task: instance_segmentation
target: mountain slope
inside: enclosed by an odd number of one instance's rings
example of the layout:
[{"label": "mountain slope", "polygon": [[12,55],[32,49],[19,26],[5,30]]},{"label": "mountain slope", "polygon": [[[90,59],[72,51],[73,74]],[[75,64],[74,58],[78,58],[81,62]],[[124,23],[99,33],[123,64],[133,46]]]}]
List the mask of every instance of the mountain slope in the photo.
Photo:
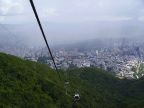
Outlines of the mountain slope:
[{"label": "mountain slope", "polygon": [[58,107],[62,105],[65,106],[69,100],[61,100],[64,98],[70,98],[66,96],[65,96],[64,92],[63,87],[61,87],[62,84],[59,80],[58,82],[58,78],[55,72],[53,72],[53,70],[44,65],[43,65],[28,61],[24,61],[20,59],[13,56],[6,55],[4,54],[0,54],[0,107],[9,108],[9,107],[20,108],[49,108],[47,107],[54,108]]},{"label": "mountain slope", "polygon": [[70,82],[70,86],[68,88],[68,95],[65,94],[64,84],[64,80],[66,79],[65,72],[61,70],[61,76],[62,80],[60,80],[56,72],[52,69],[47,66],[48,65],[23,60],[14,56],[4,54],[0,52],[0,108],[71,108],[73,103],[73,96],[75,92],[79,92],[81,97],[80,101],[77,103],[78,108],[143,108],[144,104],[143,105],[144,99],[144,89],[143,85],[144,83],[144,79],[142,78],[138,80],[119,80],[109,73],[97,68],[92,68],[70,69],[67,70],[68,78]]}]

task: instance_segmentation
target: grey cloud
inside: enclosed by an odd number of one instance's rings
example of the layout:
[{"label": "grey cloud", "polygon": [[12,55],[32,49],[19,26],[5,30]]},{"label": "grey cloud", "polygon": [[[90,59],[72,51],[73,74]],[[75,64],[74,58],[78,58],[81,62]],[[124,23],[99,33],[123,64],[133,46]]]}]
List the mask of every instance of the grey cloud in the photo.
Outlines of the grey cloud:
[{"label": "grey cloud", "polygon": [[[72,22],[91,21],[98,21],[106,19],[106,21],[112,21],[114,18],[116,21],[116,17],[118,19],[117,21],[128,19],[131,20],[132,18],[137,19],[142,16],[144,16],[142,10],[144,9],[143,4],[144,4],[143,0],[118,0],[120,1],[114,0],[42,0],[44,1],[38,0],[34,0],[36,6],[39,14],[40,16],[43,21],[56,22]],[[22,20],[27,19],[25,20],[30,19],[28,22],[29,22],[33,19],[27,18],[33,16],[29,2],[30,1],[18,0],[0,0],[0,15],[7,15],[23,14]],[[17,21],[17,16],[14,18],[16,19],[15,22]]]},{"label": "grey cloud", "polygon": [[[109,21],[113,21],[111,20],[116,18],[120,19],[121,17],[132,17],[128,19],[130,19],[139,17],[142,13],[141,10],[143,9],[143,5],[142,0],[118,0],[120,1],[114,0],[70,0],[72,1],[66,0],[60,0],[62,1],[56,0],[50,1],[50,0],[42,2],[37,0],[35,2],[37,5],[40,15],[42,12],[42,7],[43,9],[43,10],[49,8],[47,7],[53,8],[56,10],[58,10],[57,13],[60,16],[54,16],[48,17],[47,15],[47,18],[49,18],[49,21],[62,22],[77,22],[86,21],[90,21],[94,19],[102,19],[102,21],[107,18],[113,18]],[[46,20],[44,17],[43,20]],[[118,18],[119,16],[120,18]],[[43,4],[44,3],[46,4]]]},{"label": "grey cloud", "polygon": [[21,2],[18,0],[0,0],[0,15],[3,16],[12,16],[22,14],[24,6],[23,8],[23,6],[22,2]]}]

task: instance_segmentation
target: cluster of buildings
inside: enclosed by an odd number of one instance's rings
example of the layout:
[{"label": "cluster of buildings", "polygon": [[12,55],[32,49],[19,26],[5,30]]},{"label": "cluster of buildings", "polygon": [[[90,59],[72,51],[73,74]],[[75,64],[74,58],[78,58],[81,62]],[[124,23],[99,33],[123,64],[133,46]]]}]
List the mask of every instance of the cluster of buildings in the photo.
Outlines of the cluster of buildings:
[{"label": "cluster of buildings", "polygon": [[[138,67],[138,66],[140,59],[137,53],[137,51],[133,50],[134,53],[132,54],[121,53],[124,51],[122,49],[118,48],[106,48],[96,49],[80,50],[77,48],[67,50],[63,48],[64,49],[59,49],[53,50],[53,56],[54,54],[56,64],[59,69],[64,69],[74,67],[79,67],[77,68],[86,67],[96,67],[101,68],[110,72],[111,72],[115,73],[117,77],[122,78],[135,78],[134,74],[136,73],[131,69],[134,67]],[[54,67],[53,63],[51,59],[47,54],[47,52],[43,53],[38,52],[41,54],[32,55],[25,58],[34,61],[38,61],[43,62],[49,64],[52,68]],[[142,59],[141,62],[142,64]]]},{"label": "cluster of buildings", "polygon": [[[111,72],[115,73],[116,77],[123,78],[137,78],[141,77],[139,75],[143,76],[144,75],[144,71],[143,69],[139,70],[140,67],[141,69],[141,64],[144,64],[143,62],[144,60],[144,48],[143,46],[144,44],[140,44],[139,42],[135,43],[126,42],[120,43],[122,42],[113,42],[108,45],[106,45],[103,47],[95,48],[97,47],[82,48],[84,46],[78,47],[80,46],[76,47],[66,48],[65,47],[57,48],[53,49],[53,54],[56,64],[59,69],[64,69],[76,67],[80,68],[83,67],[96,67],[101,68],[109,72]],[[19,48],[15,46],[4,46],[0,45],[0,51],[3,52],[9,53],[23,58],[29,60],[37,62],[42,62],[47,64],[53,68],[54,66],[51,57],[47,54],[49,53],[46,48],[34,49],[28,49],[24,47]],[[141,70],[141,75],[140,73]]]}]

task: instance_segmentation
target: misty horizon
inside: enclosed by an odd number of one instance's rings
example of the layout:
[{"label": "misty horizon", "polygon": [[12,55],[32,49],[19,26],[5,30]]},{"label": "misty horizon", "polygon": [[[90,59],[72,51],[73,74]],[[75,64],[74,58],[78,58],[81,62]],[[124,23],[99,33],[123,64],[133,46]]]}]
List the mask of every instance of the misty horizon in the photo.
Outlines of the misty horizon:
[{"label": "misty horizon", "polygon": [[[143,37],[144,33],[143,29],[144,27],[144,15],[143,0],[130,0],[126,1],[124,0],[118,1],[110,0],[104,1],[106,0],[85,0],[83,1],[79,0],[69,1],[62,0],[64,1],[59,1],[55,0],[53,1],[45,0],[41,2],[37,0],[35,0],[36,7],[42,23],[48,41],[51,46],[55,46],[63,44],[73,44],[84,41],[97,39],[124,38],[138,38],[140,41]],[[1,41],[4,41],[8,43],[13,40],[16,43],[22,43],[31,46],[31,47],[36,46],[43,46],[45,45],[40,31],[29,3],[28,1],[18,0],[0,0],[0,35]]]}]

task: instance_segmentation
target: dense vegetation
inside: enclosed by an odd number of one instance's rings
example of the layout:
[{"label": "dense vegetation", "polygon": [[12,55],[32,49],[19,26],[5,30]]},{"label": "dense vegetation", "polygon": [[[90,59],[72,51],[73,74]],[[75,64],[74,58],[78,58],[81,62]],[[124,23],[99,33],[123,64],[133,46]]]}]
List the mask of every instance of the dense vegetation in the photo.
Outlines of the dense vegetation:
[{"label": "dense vegetation", "polygon": [[[78,108],[144,108],[144,79],[142,78],[138,80],[119,80],[109,73],[97,68],[89,68],[73,69],[69,69],[65,72],[60,70],[62,80],[60,80],[56,72],[52,69],[47,66],[48,65],[23,60],[19,58],[12,56],[0,53],[0,108],[72,108],[73,100],[73,95],[75,92],[79,92],[81,97],[80,101],[77,103]],[[66,78],[70,80],[70,85],[68,88],[68,93],[66,96],[64,86],[64,81]]]}]

